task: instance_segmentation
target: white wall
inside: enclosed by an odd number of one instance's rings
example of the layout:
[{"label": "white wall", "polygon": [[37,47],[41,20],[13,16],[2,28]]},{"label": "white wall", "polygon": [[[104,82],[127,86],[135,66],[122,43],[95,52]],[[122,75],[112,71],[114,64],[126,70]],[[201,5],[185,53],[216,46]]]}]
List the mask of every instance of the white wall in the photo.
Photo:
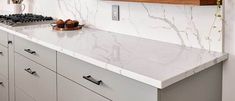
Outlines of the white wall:
[{"label": "white wall", "polygon": [[[156,4],[135,3],[121,2],[110,2],[99,0],[24,0],[24,2],[28,7],[27,12],[31,12],[46,15],[54,16],[60,18],[66,19],[70,18],[73,19],[77,19],[85,23],[89,26],[104,30],[116,32],[123,34],[131,35],[161,41],[193,47],[206,49],[216,51],[222,51],[222,34],[221,30],[222,22],[221,18],[214,16],[217,10],[217,6],[200,6],[178,5]],[[121,13],[121,21],[117,22],[111,20],[111,5],[116,4],[120,5]]]},{"label": "white wall", "polygon": [[231,55],[229,55],[229,59],[228,61],[224,63],[223,81],[223,101],[235,101],[235,0],[225,0],[225,41],[225,52],[227,52]]}]

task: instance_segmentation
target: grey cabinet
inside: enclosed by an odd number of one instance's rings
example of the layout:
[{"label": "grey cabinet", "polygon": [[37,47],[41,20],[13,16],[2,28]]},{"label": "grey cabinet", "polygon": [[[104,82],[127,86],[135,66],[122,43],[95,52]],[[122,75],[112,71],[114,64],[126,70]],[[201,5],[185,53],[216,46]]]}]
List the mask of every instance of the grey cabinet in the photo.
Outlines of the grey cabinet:
[{"label": "grey cabinet", "polygon": [[[21,55],[16,53],[15,56],[15,82],[16,88],[22,89],[23,92],[24,90],[24,94],[29,96],[36,100],[37,101],[56,101],[56,73],[30,60]],[[17,95],[16,101],[21,101],[20,98],[21,93],[16,92],[16,97]]]}]

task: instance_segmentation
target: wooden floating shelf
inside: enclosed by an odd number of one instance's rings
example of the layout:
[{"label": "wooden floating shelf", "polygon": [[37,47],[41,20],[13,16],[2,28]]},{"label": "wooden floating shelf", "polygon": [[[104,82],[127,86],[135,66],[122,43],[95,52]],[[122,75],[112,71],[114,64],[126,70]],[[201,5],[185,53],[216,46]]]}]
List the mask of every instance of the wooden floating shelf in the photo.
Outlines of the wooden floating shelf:
[{"label": "wooden floating shelf", "polygon": [[[151,3],[157,3],[172,4],[176,4],[191,5],[217,5],[217,0],[103,0],[106,1],[115,1],[130,2],[136,2]],[[222,5],[222,2],[221,3]]]}]

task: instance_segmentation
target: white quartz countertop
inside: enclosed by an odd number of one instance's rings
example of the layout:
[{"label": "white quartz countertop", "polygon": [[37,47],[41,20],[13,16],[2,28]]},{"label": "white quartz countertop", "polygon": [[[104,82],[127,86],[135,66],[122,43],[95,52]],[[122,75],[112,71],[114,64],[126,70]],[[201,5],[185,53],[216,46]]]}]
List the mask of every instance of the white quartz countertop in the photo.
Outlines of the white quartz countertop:
[{"label": "white quartz countertop", "polygon": [[66,31],[62,32],[58,31],[53,31],[50,25],[39,25],[20,27],[9,27],[5,25],[0,24],[0,30],[3,30],[14,35],[44,46],[62,53],[87,62],[100,67],[101,68],[117,73],[124,76],[138,81],[155,87],[161,89],[166,87],[207,68],[211,66],[221,62],[227,59],[228,55],[224,53],[211,52],[204,50],[193,48],[183,47],[183,46],[156,41],[130,36],[94,29],[88,28],[84,28],[79,31]]}]

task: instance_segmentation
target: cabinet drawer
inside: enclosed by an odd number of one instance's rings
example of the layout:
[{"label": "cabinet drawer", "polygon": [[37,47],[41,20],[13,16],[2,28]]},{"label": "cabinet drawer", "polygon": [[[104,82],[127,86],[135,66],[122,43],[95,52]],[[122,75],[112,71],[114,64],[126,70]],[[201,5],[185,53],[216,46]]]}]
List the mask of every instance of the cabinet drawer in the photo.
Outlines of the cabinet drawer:
[{"label": "cabinet drawer", "polygon": [[56,71],[56,51],[50,49],[34,43],[18,37],[15,37],[15,51],[34,61],[52,70]]},{"label": "cabinet drawer", "polygon": [[8,101],[8,80],[5,78],[1,76],[0,77],[0,101]]},{"label": "cabinet drawer", "polygon": [[[16,53],[15,56],[15,86],[21,89],[27,94],[28,94],[37,101],[56,101],[56,73],[55,73],[48,69],[26,58]],[[18,96],[17,94],[16,96]]]},{"label": "cabinet drawer", "polygon": [[7,78],[8,78],[8,49],[7,48],[0,45],[0,75],[2,75]]},{"label": "cabinet drawer", "polygon": [[0,45],[2,45],[6,47],[8,46],[8,36],[7,32],[5,32],[1,30],[0,31]]},{"label": "cabinet drawer", "polygon": [[[101,68],[85,62],[69,56],[59,53],[58,54],[57,59],[58,67],[58,73],[82,85],[91,90],[108,98],[112,100],[113,101],[157,101],[157,88],[141,83],[135,80],[130,79],[115,73],[106,70]],[[103,82],[98,85],[97,81],[98,81],[100,80]],[[92,77],[88,78],[90,77],[84,79],[84,76],[90,76],[89,75]]]},{"label": "cabinet drawer", "polygon": [[103,97],[102,96],[95,93],[75,83],[61,76],[58,76],[58,101],[111,101]]}]

